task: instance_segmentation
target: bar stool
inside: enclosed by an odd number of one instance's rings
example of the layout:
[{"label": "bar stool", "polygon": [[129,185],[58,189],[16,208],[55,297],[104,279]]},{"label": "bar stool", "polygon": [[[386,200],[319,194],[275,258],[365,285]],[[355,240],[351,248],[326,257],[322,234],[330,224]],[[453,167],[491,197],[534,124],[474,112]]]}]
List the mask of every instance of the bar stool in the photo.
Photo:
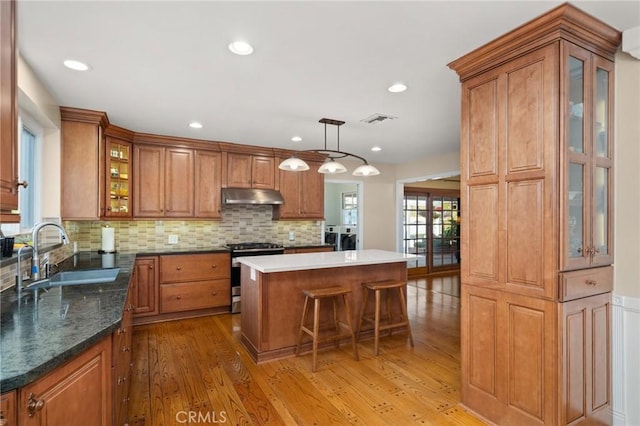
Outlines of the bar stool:
[{"label": "bar stool", "polygon": [[[303,290],[303,294],[305,299],[295,355],[298,356],[301,348],[303,333],[309,334],[312,338],[312,371],[316,372],[317,351],[318,343],[328,341],[334,341],[337,349],[341,338],[351,337],[353,348],[353,355],[356,360],[359,360],[354,332],[351,323],[351,315],[347,297],[351,290],[343,287],[333,287],[309,290]],[[333,324],[326,328],[320,328],[320,300],[331,298],[333,303]],[[342,299],[345,311],[346,322],[338,321],[337,302],[338,299]],[[311,329],[306,325],[310,304],[310,300],[314,300],[314,305],[313,324]],[[323,333],[330,330],[333,331],[330,333]]]},{"label": "bar stool", "polygon": [[[370,322],[374,324],[374,353],[377,357],[379,353],[379,343],[380,331],[387,330],[391,331],[392,328],[406,327],[407,329],[411,346],[414,347],[414,343],[411,329],[408,317],[405,297],[403,289],[406,288],[406,281],[386,280],[383,281],[369,282],[361,283],[364,290],[364,300],[361,306],[359,318],[359,322],[356,334],[358,341],[363,322]],[[399,299],[402,318],[396,322],[392,322],[391,311],[390,290],[397,289],[398,298]],[[365,315],[368,302],[369,292],[373,292],[375,296],[375,304],[373,317]],[[381,292],[386,289],[386,323],[381,325]]]}]

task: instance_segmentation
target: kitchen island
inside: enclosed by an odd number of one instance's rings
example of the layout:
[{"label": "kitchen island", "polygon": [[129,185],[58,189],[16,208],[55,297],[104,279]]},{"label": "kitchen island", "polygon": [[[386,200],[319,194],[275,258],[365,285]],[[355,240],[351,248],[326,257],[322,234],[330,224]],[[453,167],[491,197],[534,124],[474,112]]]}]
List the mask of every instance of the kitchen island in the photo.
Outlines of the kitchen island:
[{"label": "kitchen island", "polygon": [[[363,294],[361,283],[367,281],[394,280],[407,281],[407,261],[415,259],[415,255],[379,250],[355,250],[349,251],[275,255],[238,258],[241,265],[241,287],[242,299],[241,326],[242,342],[252,359],[258,363],[294,355],[304,300],[302,289],[314,289],[339,285],[353,290],[348,299],[351,303],[352,323],[355,328]],[[362,336],[372,335],[372,328],[362,330]],[[393,314],[399,314],[399,304],[392,299],[392,306],[398,310]],[[310,348],[311,344],[303,345],[303,350]]]}]

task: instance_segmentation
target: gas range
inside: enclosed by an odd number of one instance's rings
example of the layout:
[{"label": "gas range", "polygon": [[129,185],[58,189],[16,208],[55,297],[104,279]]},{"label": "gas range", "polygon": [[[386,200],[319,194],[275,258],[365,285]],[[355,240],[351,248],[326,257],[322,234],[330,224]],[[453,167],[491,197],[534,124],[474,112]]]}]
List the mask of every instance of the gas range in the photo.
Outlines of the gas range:
[{"label": "gas range", "polygon": [[232,254],[252,253],[265,251],[265,254],[276,252],[284,253],[284,246],[279,244],[274,243],[254,242],[248,242],[244,243],[235,243],[225,245],[232,251]]}]

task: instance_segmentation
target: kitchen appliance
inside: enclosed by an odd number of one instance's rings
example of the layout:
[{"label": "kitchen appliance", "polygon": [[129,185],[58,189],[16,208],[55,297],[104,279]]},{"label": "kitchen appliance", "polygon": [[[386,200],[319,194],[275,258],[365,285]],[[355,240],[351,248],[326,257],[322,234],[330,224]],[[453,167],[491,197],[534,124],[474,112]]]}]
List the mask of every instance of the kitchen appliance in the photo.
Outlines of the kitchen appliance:
[{"label": "kitchen appliance", "polygon": [[235,243],[226,245],[231,251],[231,313],[239,313],[241,309],[241,265],[236,258],[242,257],[284,254],[284,246],[273,243],[248,242],[246,243]]}]

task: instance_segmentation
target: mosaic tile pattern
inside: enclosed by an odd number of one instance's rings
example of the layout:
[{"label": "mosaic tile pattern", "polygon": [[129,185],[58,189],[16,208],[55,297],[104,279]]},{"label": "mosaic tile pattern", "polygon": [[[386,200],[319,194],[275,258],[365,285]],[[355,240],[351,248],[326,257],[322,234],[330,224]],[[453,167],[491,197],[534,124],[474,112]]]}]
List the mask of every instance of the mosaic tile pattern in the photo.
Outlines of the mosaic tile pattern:
[{"label": "mosaic tile pattern", "polygon": [[[76,243],[78,251],[98,251],[101,247],[102,227],[109,225],[115,229],[115,246],[117,251],[136,251],[166,249],[166,250],[191,248],[197,249],[222,246],[229,243],[252,242],[269,242],[287,245],[319,244],[322,240],[322,221],[272,221],[272,206],[238,205],[240,206],[222,206],[222,220],[143,220],[121,221],[65,221],[63,225],[69,235],[72,242]],[[0,290],[13,285],[15,281],[16,264],[4,267],[0,272]],[[53,264],[73,254],[73,243],[49,252],[50,260]],[[54,244],[60,242],[59,233],[53,228],[44,228],[40,236],[41,244]],[[178,235],[178,244],[168,244],[169,235]],[[295,241],[291,242],[288,238],[290,230],[295,233]],[[28,259],[22,264],[29,265]]]}]

